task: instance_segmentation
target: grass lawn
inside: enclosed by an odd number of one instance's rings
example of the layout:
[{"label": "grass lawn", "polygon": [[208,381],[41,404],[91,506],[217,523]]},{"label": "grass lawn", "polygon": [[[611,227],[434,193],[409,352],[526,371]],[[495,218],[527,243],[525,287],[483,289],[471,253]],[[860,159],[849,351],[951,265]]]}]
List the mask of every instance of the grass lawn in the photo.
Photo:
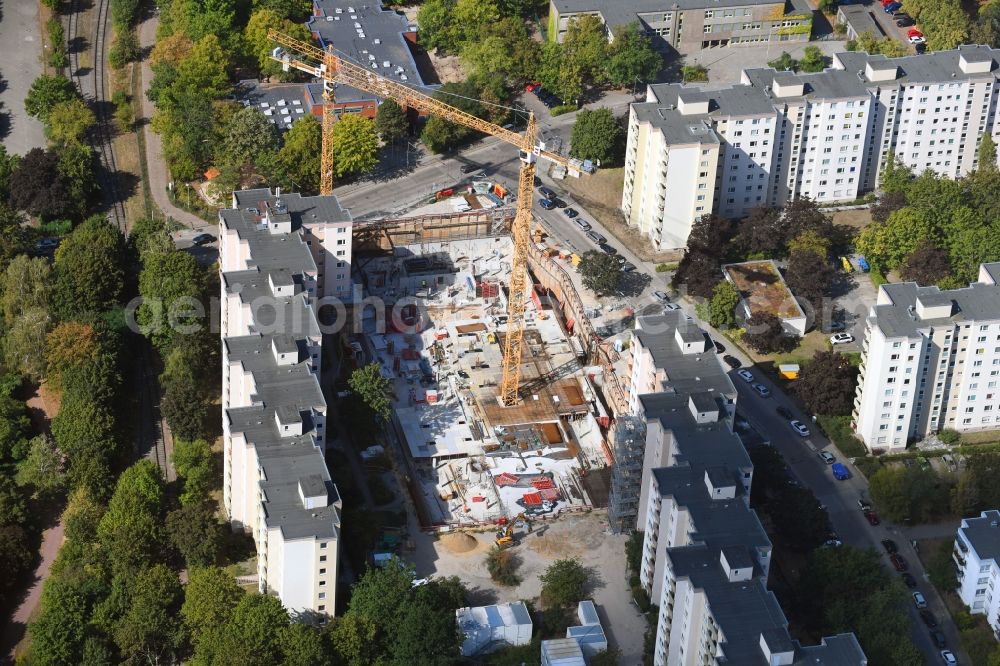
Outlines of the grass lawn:
[{"label": "grass lawn", "polygon": [[764,365],[771,364],[775,366],[787,363],[796,363],[803,364],[811,360],[817,351],[826,351],[830,349],[827,334],[814,329],[802,337],[799,346],[787,353],[769,354],[760,354],[750,349],[741,343],[740,347],[751,359],[754,363]]}]

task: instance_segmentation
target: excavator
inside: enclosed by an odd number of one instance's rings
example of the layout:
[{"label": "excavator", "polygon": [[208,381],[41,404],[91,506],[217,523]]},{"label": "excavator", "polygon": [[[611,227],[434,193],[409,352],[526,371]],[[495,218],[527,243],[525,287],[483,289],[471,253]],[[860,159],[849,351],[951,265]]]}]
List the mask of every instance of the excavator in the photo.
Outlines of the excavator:
[{"label": "excavator", "polygon": [[523,521],[529,534],[532,530],[532,525],[526,514],[522,512],[514,520],[510,521],[496,533],[496,538],[495,545],[501,549],[516,545],[514,537],[514,529],[517,524]]}]

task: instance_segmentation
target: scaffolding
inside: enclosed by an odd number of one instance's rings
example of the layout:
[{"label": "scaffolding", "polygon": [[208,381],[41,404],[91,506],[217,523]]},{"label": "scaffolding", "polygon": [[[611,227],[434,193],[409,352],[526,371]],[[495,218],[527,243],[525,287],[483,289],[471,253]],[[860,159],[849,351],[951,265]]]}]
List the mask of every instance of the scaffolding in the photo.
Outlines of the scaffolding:
[{"label": "scaffolding", "polygon": [[610,434],[613,444],[614,463],[611,474],[611,485],[609,495],[609,520],[611,528],[615,533],[628,532],[635,528],[638,513],[645,442],[645,423],[640,417],[625,415],[616,419]]}]

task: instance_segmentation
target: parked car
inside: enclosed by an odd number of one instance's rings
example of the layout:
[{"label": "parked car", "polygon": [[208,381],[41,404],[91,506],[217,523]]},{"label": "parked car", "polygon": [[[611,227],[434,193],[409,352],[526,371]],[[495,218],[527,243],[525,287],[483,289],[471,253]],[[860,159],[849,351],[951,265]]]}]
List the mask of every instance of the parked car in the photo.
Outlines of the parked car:
[{"label": "parked car", "polygon": [[956,658],[953,653],[949,650],[945,649],[940,652],[941,660],[942,658],[943,663],[950,665],[954,665],[958,663]]},{"label": "parked car", "polygon": [[538,191],[544,198],[548,199],[552,199],[556,198],[556,194],[553,190],[546,186],[538,186]]},{"label": "parked car", "polygon": [[914,45],[916,53],[919,54],[923,54],[926,50],[926,44],[920,43]]},{"label": "parked car", "polygon": [[786,407],[782,406],[777,406],[776,411],[779,415],[788,420],[791,420],[795,417],[792,411]]},{"label": "parked car", "polygon": [[480,166],[472,164],[468,164],[461,167],[460,171],[464,174],[472,173],[480,170]]},{"label": "parked car", "polygon": [[847,467],[841,463],[835,463],[831,465],[831,469],[835,479],[842,481],[847,480],[851,478],[851,474]]},{"label": "parked car", "polygon": [[853,342],[855,340],[854,336],[848,333],[838,333],[830,337],[830,342],[832,345],[845,344]]},{"label": "parked car", "polygon": [[865,511],[863,514],[871,526],[876,526],[880,524],[880,521],[876,513],[872,511]]},{"label": "parked car", "polygon": [[927,626],[932,629],[937,627],[937,623],[935,617],[931,611],[924,609],[919,610],[919,615],[921,619],[925,624]]},{"label": "parked car", "polygon": [[726,347],[717,341],[712,340],[715,348],[716,353],[722,354],[726,351]]},{"label": "parked car", "polygon": [[562,211],[564,215],[571,219],[575,218],[579,214],[577,210],[571,207],[567,207]]},{"label": "parked car", "polygon": [[911,589],[917,587],[917,582],[915,578],[911,574],[907,573],[902,573],[901,578],[906,586]]},{"label": "parked car", "polygon": [[574,219],[575,224],[583,230],[587,231],[591,229],[591,225],[585,220],[581,218]]},{"label": "parked car", "polygon": [[544,198],[539,200],[539,204],[543,209],[547,210],[551,210],[555,208],[555,204],[549,199]]},{"label": "parked car", "polygon": [[611,246],[606,243],[600,243],[599,246],[600,249],[607,254],[612,255],[616,255],[618,251],[612,246]]},{"label": "parked car", "polygon": [[625,272],[630,272],[635,270],[638,268],[634,264],[626,260],[622,266],[622,270]]},{"label": "parked car", "polygon": [[922,32],[918,29],[914,27],[907,31],[907,36],[910,37],[916,37],[914,36],[922,37],[924,36]]},{"label": "parked car", "polygon": [[886,552],[891,555],[898,552],[898,548],[894,541],[890,539],[882,539],[881,543]]},{"label": "parked car", "polygon": [[597,244],[605,243],[607,239],[602,235],[592,230],[587,232],[587,237]]},{"label": "parked car", "polygon": [[927,607],[927,603],[925,598],[921,592],[916,591],[912,593],[913,600],[915,605],[917,609],[922,609]]},{"label": "parked car", "polygon": [[562,209],[567,207],[566,202],[558,197],[554,197],[556,198],[551,199],[552,203],[558,208]]},{"label": "parked car", "polygon": [[842,541],[838,539],[829,539],[824,542],[824,546],[829,547],[839,547],[842,545]]},{"label": "parked car", "polygon": [[836,462],[836,457],[827,451],[822,450],[818,452],[819,457],[827,464],[832,464]]},{"label": "parked car", "polygon": [[657,290],[653,292],[653,296],[658,300],[662,302],[669,302],[669,297],[667,293],[661,290]]},{"label": "parked car", "polygon": [[[615,258],[619,265],[623,267],[627,262],[627,261],[623,255],[617,254]],[[609,246],[613,251],[614,249],[616,253],[617,251],[614,247]]]},{"label": "parked car", "polygon": [[898,13],[897,15],[896,23],[897,27],[906,27],[913,26],[916,24],[911,17],[905,16],[900,19]]},{"label": "parked car", "polygon": [[666,312],[681,310],[681,308],[678,304],[674,303],[667,303],[662,306],[664,314]]},{"label": "parked car", "polygon": [[750,387],[763,398],[770,397],[771,393],[767,387],[760,383],[755,383]]},{"label": "parked car", "polygon": [[931,631],[930,634],[931,639],[934,643],[937,648],[945,648],[947,644],[945,635],[938,631]]},{"label": "parked car", "polygon": [[908,40],[910,44],[924,44],[926,40],[923,36],[918,36],[908,36]]},{"label": "parked car", "polygon": [[884,12],[888,14],[892,14],[896,12],[903,7],[900,2],[892,2],[884,7]]},{"label": "parked car", "polygon": [[802,437],[808,437],[810,434],[810,432],[806,425],[797,420],[793,420],[788,423],[794,429],[798,435]]},{"label": "parked car", "polygon": [[731,355],[723,355],[723,361],[733,369],[737,369],[741,367],[742,363],[739,359]]},{"label": "parked car", "polygon": [[743,369],[737,372],[738,376],[748,383],[752,383],[755,382],[755,377],[749,370]]},{"label": "parked car", "polygon": [[192,243],[196,245],[203,245],[208,244],[216,240],[216,239],[213,235],[206,233],[196,235],[192,240]]},{"label": "parked car", "polygon": [[907,570],[908,566],[905,559],[897,553],[893,553],[895,554],[890,555],[890,560],[894,568],[899,572],[903,572]]},{"label": "parked car", "polygon": [[541,82],[534,82],[528,83],[525,87],[525,91],[534,93],[541,88]]}]

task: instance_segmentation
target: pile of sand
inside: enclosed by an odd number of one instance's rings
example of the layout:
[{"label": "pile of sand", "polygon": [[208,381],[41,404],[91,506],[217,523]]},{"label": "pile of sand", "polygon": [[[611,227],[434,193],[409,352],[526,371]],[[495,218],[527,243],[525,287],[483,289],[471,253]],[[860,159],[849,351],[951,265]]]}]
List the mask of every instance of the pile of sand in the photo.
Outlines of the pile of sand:
[{"label": "pile of sand", "polygon": [[454,554],[459,554],[471,552],[478,547],[478,542],[476,538],[468,533],[460,532],[450,533],[445,534],[440,537],[440,542],[447,551]]}]

